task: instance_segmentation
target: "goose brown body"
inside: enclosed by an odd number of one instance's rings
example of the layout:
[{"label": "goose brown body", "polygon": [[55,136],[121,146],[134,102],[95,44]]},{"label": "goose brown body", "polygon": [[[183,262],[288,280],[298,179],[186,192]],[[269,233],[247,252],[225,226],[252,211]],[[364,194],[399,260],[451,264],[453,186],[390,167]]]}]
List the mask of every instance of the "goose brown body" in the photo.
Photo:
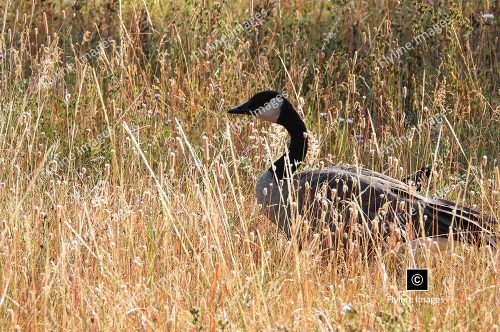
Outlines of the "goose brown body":
[{"label": "goose brown body", "polygon": [[[490,235],[491,227],[497,220],[473,210],[443,199],[426,197],[414,188],[403,182],[359,166],[340,165],[320,170],[310,170],[293,175],[293,181],[284,180],[281,184],[273,180],[269,171],[262,175],[257,184],[256,191],[257,201],[265,215],[282,229],[289,238],[293,235],[292,223],[299,215],[308,221],[313,232],[321,232],[326,229],[332,232],[350,233],[367,230],[372,234],[376,234],[385,238],[394,232],[405,242],[424,236],[431,237],[452,235],[455,239],[463,237],[470,241],[480,242],[484,240],[495,246],[495,239]],[[411,228],[411,235],[407,232]]]}]

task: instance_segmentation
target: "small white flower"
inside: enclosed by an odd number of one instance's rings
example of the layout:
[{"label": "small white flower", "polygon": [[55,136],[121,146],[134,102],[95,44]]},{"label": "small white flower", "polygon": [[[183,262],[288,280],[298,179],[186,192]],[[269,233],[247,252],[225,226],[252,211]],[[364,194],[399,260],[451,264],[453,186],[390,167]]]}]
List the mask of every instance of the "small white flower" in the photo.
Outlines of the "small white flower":
[{"label": "small white flower", "polygon": [[493,19],[494,19],[494,14],[490,13],[486,13],[482,15],[482,18],[486,20]]},{"label": "small white flower", "polygon": [[341,312],[344,314],[349,312],[353,310],[352,304],[348,303],[349,304],[342,304]]},{"label": "small white flower", "polygon": [[140,257],[139,258],[138,256],[134,258],[133,263],[138,266],[142,266],[143,263]]}]

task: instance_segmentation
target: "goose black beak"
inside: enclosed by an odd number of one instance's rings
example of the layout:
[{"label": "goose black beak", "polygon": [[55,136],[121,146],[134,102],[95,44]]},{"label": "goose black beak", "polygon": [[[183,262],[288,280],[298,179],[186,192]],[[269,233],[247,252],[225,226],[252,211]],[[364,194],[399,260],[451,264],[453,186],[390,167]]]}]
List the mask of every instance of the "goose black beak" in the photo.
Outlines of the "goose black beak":
[{"label": "goose black beak", "polygon": [[251,115],[251,111],[249,107],[248,108],[248,103],[245,103],[241,105],[231,109],[228,112],[228,114],[238,114]]}]

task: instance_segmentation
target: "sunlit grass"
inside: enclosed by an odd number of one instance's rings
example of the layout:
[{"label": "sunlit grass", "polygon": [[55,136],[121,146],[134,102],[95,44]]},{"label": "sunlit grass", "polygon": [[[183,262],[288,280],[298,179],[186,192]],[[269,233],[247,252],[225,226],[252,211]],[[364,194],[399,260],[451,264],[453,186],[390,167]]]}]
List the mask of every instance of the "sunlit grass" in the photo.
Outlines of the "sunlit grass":
[{"label": "sunlit grass", "polygon": [[[426,164],[434,164],[436,173],[428,191],[495,216],[500,217],[499,127],[500,123],[498,47],[498,19],[486,22],[480,15],[500,10],[484,0],[457,5],[415,6],[408,1],[393,3],[308,2],[297,0],[255,5],[253,12],[248,2],[154,1],[120,4],[111,1],[79,2],[74,4],[43,2],[32,7],[10,2],[0,5],[5,26],[0,40],[0,329],[143,330],[276,330],[422,330],[496,330],[500,322],[500,253],[494,248],[459,245],[444,253],[426,249],[416,254],[407,248],[382,250],[377,255],[325,256],[312,242],[299,252],[296,241],[289,242],[258,210],[254,190],[256,179],[286,147],[287,137],[283,129],[248,119],[227,118],[226,111],[262,89],[284,89],[307,123],[312,137],[306,168],[346,163],[359,164],[399,179]],[[454,23],[401,58],[400,64],[377,68],[377,59],[432,26],[447,14]],[[264,23],[241,33],[233,40],[203,57],[194,53],[263,9],[269,12]],[[410,266],[428,267],[431,272],[431,290],[425,293],[405,293],[404,270]],[[430,118],[446,109],[443,125],[428,124]],[[417,303],[418,298],[440,299],[435,304]],[[102,53],[88,59],[100,42]]]}]

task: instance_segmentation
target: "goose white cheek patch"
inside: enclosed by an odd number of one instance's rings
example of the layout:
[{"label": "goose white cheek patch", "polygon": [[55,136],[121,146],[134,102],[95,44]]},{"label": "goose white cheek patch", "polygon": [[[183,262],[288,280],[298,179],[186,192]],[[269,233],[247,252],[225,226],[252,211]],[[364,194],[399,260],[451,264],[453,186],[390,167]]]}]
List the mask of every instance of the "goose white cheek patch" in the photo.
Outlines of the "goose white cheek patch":
[{"label": "goose white cheek patch", "polygon": [[268,102],[263,105],[253,112],[256,117],[261,119],[267,121],[275,123],[278,119],[281,111],[281,107],[283,103],[283,98],[279,95]]}]

